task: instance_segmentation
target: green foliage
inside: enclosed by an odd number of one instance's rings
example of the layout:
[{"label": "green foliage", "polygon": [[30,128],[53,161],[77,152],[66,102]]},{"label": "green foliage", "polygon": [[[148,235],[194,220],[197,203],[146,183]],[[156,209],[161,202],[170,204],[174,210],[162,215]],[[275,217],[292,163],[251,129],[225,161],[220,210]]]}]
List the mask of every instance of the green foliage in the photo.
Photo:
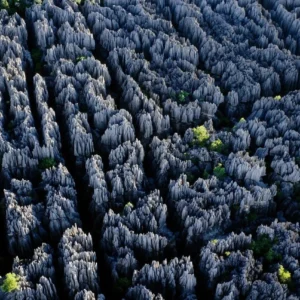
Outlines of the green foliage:
[{"label": "green foliage", "polygon": [[213,173],[218,179],[222,179],[225,178],[226,174],[225,169],[220,162],[215,168],[214,167]]},{"label": "green foliage", "polygon": [[278,275],[280,283],[285,284],[286,284],[290,283],[291,279],[291,274],[287,269],[286,271],[282,265],[279,266]]},{"label": "green foliage", "polygon": [[262,257],[270,264],[281,260],[282,258],[281,254],[274,251],[272,248],[273,245],[276,244],[277,240],[272,241],[268,235],[267,234],[263,234],[258,237],[256,241],[252,241],[251,245],[251,249],[253,250],[255,256],[258,257]]},{"label": "green foliage", "polygon": [[245,122],[247,121],[242,117],[239,121],[240,123]]},{"label": "green foliage", "polygon": [[225,256],[227,257],[232,253],[230,251],[225,251]]},{"label": "green foliage", "polygon": [[216,245],[218,241],[217,239],[213,239],[212,241],[211,239],[211,243],[214,245]]},{"label": "green foliage", "polygon": [[185,102],[187,97],[189,96],[189,93],[185,91],[180,91],[177,96],[179,102]]},{"label": "green foliage", "polygon": [[4,9],[9,10],[9,4],[7,0],[1,0],[0,3],[0,9]]},{"label": "green foliage", "polygon": [[189,160],[190,156],[189,153],[185,152],[184,154],[183,152],[184,158],[185,160]]},{"label": "green foliage", "polygon": [[202,125],[195,128],[193,128],[194,138],[194,142],[199,145],[202,146],[206,143],[209,138],[209,134],[206,128]]},{"label": "green foliage", "polygon": [[220,139],[216,139],[218,140],[213,141],[210,146],[210,149],[213,151],[219,152],[220,153],[224,151],[225,147],[221,140]]},{"label": "green foliage", "polygon": [[44,170],[52,167],[56,165],[56,163],[54,159],[52,158],[44,158],[39,161],[39,165],[38,165],[41,170]]},{"label": "green foliage", "polygon": [[130,202],[128,202],[125,206],[125,207],[129,207],[134,208],[134,205]]},{"label": "green foliage", "polygon": [[271,249],[266,253],[265,258],[267,261],[267,262],[271,264],[271,263],[276,262],[281,260],[282,258],[281,254],[276,252]]},{"label": "green foliage", "polygon": [[8,273],[7,275],[6,273],[6,277],[4,281],[2,286],[1,287],[2,291],[7,292],[11,292],[15,290],[19,289],[19,278],[16,274],[12,273]]},{"label": "green foliage", "polygon": [[278,100],[277,101],[281,100],[281,96],[279,95],[278,95],[274,97],[274,100]]},{"label": "green foliage", "polygon": [[18,13],[19,15],[24,16],[26,8],[31,6],[33,4],[39,4],[40,0],[0,0],[0,9],[6,9],[10,15],[11,14]]},{"label": "green foliage", "polygon": [[87,59],[87,57],[83,56],[78,57],[76,58],[76,62],[77,62]]},{"label": "green foliage", "polygon": [[265,255],[271,248],[273,244],[272,241],[267,234],[259,235],[256,241],[252,241],[251,245],[251,249],[253,250],[255,256],[262,257],[260,256],[265,256]]}]

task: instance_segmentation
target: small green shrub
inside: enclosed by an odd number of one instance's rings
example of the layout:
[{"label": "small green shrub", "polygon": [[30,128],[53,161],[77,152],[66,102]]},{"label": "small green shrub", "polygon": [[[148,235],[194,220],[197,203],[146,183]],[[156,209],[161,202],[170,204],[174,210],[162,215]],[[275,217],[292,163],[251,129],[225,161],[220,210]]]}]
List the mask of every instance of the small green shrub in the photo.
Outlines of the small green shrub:
[{"label": "small green shrub", "polygon": [[212,241],[211,239],[211,243],[214,245],[216,245],[218,241],[217,239],[213,239]]},{"label": "small green shrub", "polygon": [[54,159],[52,158],[44,158],[39,161],[39,165],[38,165],[41,170],[44,170],[52,167],[56,165],[56,163]]},{"label": "small green shrub", "polygon": [[220,162],[215,168],[214,167],[213,173],[218,179],[222,179],[226,177],[226,174],[225,169]]},{"label": "small green shrub", "polygon": [[20,15],[24,17],[26,8],[27,8],[34,4],[41,4],[42,2],[42,0],[0,0],[0,9],[6,9],[10,15],[11,14],[17,13]]},{"label": "small green shrub", "polygon": [[282,255],[276,252],[271,249],[266,253],[265,258],[267,261],[267,262],[271,264],[271,263],[279,261],[282,259]]},{"label": "small green shrub", "polygon": [[285,284],[286,284],[290,283],[291,279],[291,274],[287,269],[286,271],[282,265],[279,266],[278,275],[280,283]]},{"label": "small green shrub", "polygon": [[76,62],[77,62],[87,59],[87,57],[83,56],[78,57],[76,58]]},{"label": "small green shrub", "polygon": [[258,257],[262,257],[270,264],[281,260],[282,258],[281,254],[274,251],[272,248],[273,245],[276,244],[277,240],[272,241],[267,234],[263,234],[258,237],[256,241],[252,241],[251,245],[251,249],[253,250],[255,256]]},{"label": "small green shrub", "polygon": [[233,130],[235,131],[237,129],[237,125],[242,123],[246,122],[245,118],[241,117],[243,118],[240,118],[239,122],[232,127]]},{"label": "small green shrub", "polygon": [[130,202],[128,202],[125,206],[125,207],[129,207],[134,208],[134,205]]},{"label": "small green shrub", "polygon": [[232,253],[230,251],[225,251],[225,256],[227,257]]},{"label": "small green shrub", "polygon": [[209,138],[209,134],[206,128],[202,125],[195,128],[193,128],[194,138],[194,142],[199,145],[202,146],[206,143]]},{"label": "small green shrub", "polygon": [[0,9],[4,9],[9,10],[10,6],[9,8],[9,4],[7,0],[1,0],[0,3]]},{"label": "small green shrub", "polygon": [[266,234],[265,234],[258,236],[258,237],[256,241],[252,241],[251,245],[251,249],[253,250],[255,256],[259,257],[264,256],[270,250],[273,245],[272,241],[268,235]]},{"label": "small green shrub", "polygon": [[274,100],[278,100],[277,101],[281,100],[281,96],[279,95],[278,95],[274,97]]},{"label": "small green shrub", "polygon": [[187,97],[189,96],[189,93],[185,91],[180,91],[177,96],[179,102],[185,102]]},{"label": "small green shrub", "polygon": [[7,292],[11,292],[15,290],[19,289],[19,278],[16,274],[12,273],[8,273],[7,275],[6,273],[6,278],[5,278],[2,286],[1,287],[2,291]]},{"label": "small green shrub", "polygon": [[213,151],[219,152],[219,153],[223,152],[225,148],[224,145],[220,139],[216,139],[218,140],[213,141],[210,146],[210,149]]},{"label": "small green shrub", "polygon": [[190,156],[189,153],[185,152],[184,154],[183,152],[184,158],[185,160],[189,160]]}]

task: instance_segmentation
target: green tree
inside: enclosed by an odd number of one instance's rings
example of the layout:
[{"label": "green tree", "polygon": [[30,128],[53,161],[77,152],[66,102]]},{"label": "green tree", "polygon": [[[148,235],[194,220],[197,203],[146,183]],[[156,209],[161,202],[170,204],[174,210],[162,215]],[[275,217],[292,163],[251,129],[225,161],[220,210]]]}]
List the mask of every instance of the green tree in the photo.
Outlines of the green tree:
[{"label": "green tree", "polygon": [[1,0],[0,3],[0,9],[4,9],[9,10],[9,4],[7,0]]},{"label": "green tree", "polygon": [[214,151],[221,153],[224,149],[225,148],[224,145],[220,139],[216,139],[218,140],[213,141],[210,146],[210,148],[213,152]]},{"label": "green tree", "polygon": [[218,243],[218,239],[214,239],[210,241],[212,242],[211,243],[214,245],[216,245]]},{"label": "green tree", "polygon": [[276,238],[273,242],[267,234],[259,235],[256,241],[252,241],[251,245],[251,249],[253,250],[255,256],[258,257],[262,257],[270,264],[277,261],[280,261],[282,257],[280,253],[278,253],[272,249],[273,245],[277,243]]},{"label": "green tree", "polygon": [[134,208],[134,206],[131,202],[127,202],[127,205],[126,203],[125,207],[129,207]]},{"label": "green tree", "polygon": [[286,271],[282,265],[279,266],[278,275],[280,283],[285,284],[287,284],[291,282],[291,274],[287,269]]},{"label": "green tree", "polygon": [[19,289],[19,278],[16,274],[12,273],[8,273],[7,275],[6,273],[6,279],[5,277],[2,287],[1,285],[1,289],[5,292],[11,292],[15,290]]},{"label": "green tree", "polygon": [[226,174],[225,169],[220,162],[215,168],[214,167],[213,173],[218,179],[222,179],[225,178]]},{"label": "green tree", "polygon": [[270,264],[277,261],[280,261],[282,258],[281,254],[280,254],[276,252],[271,249],[266,253],[265,257],[268,263],[270,263]]},{"label": "green tree", "polygon": [[84,56],[80,56],[76,58],[76,62],[78,62],[86,59],[88,58]]},{"label": "green tree", "polygon": [[185,91],[180,91],[178,94],[178,100],[181,102],[185,102],[187,97],[189,96],[189,93]]},{"label": "green tree", "polygon": [[56,165],[56,163],[54,159],[52,158],[44,158],[40,160],[39,163],[39,168],[42,170],[44,170],[52,167]]},{"label": "green tree", "polygon": [[267,234],[262,234],[264,235],[259,235],[256,241],[252,241],[251,245],[251,249],[253,250],[255,256],[260,257],[265,255],[271,248],[273,244],[271,239],[270,238]]},{"label": "green tree", "polygon": [[201,146],[202,146],[206,143],[209,138],[209,134],[206,128],[202,125],[195,128],[193,128],[194,138],[195,143]]}]

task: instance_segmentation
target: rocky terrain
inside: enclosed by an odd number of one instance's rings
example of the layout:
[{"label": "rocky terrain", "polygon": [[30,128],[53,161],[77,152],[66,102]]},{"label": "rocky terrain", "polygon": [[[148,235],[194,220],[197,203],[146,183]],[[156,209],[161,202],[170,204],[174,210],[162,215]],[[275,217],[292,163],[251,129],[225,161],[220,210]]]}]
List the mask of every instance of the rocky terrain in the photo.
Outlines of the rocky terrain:
[{"label": "rocky terrain", "polygon": [[197,299],[234,300],[300,300],[300,0],[0,0],[0,22],[0,254],[0,299],[19,300],[35,299],[116,300],[193,300]]}]

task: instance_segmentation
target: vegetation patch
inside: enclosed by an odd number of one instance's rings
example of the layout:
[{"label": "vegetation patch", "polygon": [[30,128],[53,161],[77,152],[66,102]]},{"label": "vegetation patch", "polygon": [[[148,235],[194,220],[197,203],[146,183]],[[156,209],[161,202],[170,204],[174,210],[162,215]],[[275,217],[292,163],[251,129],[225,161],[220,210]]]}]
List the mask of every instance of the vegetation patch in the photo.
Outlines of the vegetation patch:
[{"label": "vegetation patch", "polygon": [[258,237],[256,241],[252,241],[251,245],[251,249],[253,250],[255,256],[258,257],[262,257],[270,264],[280,260],[282,258],[281,254],[280,254],[276,252],[272,249],[273,245],[277,243],[277,240],[272,241],[268,235],[267,234],[263,234]]},{"label": "vegetation patch", "polygon": [[202,125],[195,128],[193,128],[194,140],[194,144],[201,146],[204,146],[208,140],[209,138],[209,134],[206,128]]},{"label": "vegetation patch", "polygon": [[178,101],[181,103],[182,103],[186,102],[187,98],[189,95],[189,93],[185,91],[180,91],[177,96]]},{"label": "vegetation patch", "polygon": [[281,265],[279,266],[278,275],[280,283],[285,284],[287,284],[291,282],[291,273],[287,270]]},{"label": "vegetation patch", "polygon": [[39,169],[43,170],[54,167],[56,165],[56,161],[52,158],[44,158],[39,161]]},{"label": "vegetation patch", "polygon": [[221,163],[220,163],[214,168],[213,173],[218,179],[224,179],[226,177],[226,173],[225,169]]},{"label": "vegetation patch", "polygon": [[19,289],[19,276],[18,276],[14,273],[8,273],[7,275],[6,273],[6,278],[5,278],[3,283],[1,287],[2,291],[6,292],[8,293]]}]

